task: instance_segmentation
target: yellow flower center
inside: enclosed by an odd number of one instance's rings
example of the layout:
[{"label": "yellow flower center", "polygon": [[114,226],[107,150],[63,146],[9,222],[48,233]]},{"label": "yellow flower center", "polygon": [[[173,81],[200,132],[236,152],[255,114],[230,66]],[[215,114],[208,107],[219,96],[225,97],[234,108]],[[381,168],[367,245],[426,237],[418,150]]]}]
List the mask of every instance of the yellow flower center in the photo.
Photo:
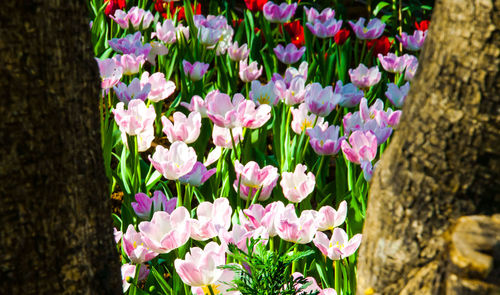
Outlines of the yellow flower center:
[{"label": "yellow flower center", "polygon": [[270,98],[268,94],[264,94],[264,95],[259,97],[257,100],[258,100],[260,104],[269,104],[270,102]]},{"label": "yellow flower center", "polygon": [[312,127],[313,122],[306,119],[305,118],[301,125],[301,130],[303,131],[308,128],[311,127],[312,129],[313,125]]},{"label": "yellow flower center", "polygon": [[[219,285],[212,284],[210,285],[214,294],[222,294],[220,290],[218,290]],[[209,289],[209,285],[206,285],[202,287],[202,289],[205,295],[206,294],[211,294]]]}]

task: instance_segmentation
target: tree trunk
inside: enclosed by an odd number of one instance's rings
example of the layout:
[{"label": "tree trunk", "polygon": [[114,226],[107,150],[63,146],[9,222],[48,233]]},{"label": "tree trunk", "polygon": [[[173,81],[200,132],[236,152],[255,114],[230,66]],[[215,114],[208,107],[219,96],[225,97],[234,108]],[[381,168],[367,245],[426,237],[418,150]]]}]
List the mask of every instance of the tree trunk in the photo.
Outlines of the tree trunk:
[{"label": "tree trunk", "polygon": [[466,1],[443,0],[437,1],[426,43],[420,59],[420,67],[403,110],[403,118],[390,146],[385,152],[373,178],[362,246],[360,250],[358,268],[358,294],[487,294],[500,292],[498,280],[500,233],[500,216],[459,217],[466,215],[484,214],[489,215],[499,211],[500,197],[500,83],[499,75],[500,58],[500,1],[486,0]]},{"label": "tree trunk", "polygon": [[29,1],[3,1],[0,13],[0,87],[2,94],[0,105],[0,116],[2,123],[0,130],[0,223],[2,228],[0,232],[0,294],[121,294],[120,271],[119,260],[112,236],[112,223],[100,144],[98,98],[100,92],[97,66],[92,55],[87,9],[84,1],[33,0]]}]

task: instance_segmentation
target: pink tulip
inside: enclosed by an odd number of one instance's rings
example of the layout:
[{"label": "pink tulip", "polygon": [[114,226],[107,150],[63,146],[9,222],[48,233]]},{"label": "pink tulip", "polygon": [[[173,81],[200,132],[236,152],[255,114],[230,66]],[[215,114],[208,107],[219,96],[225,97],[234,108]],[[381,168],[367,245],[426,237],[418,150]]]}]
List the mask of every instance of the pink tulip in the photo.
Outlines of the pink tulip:
[{"label": "pink tulip", "polygon": [[418,68],[418,60],[415,56],[411,55],[407,55],[405,62],[406,61],[405,75],[404,79],[408,81],[413,79],[413,78],[415,75]]},{"label": "pink tulip", "polygon": [[313,83],[306,86],[305,102],[307,107],[310,112],[319,116],[324,117],[328,116],[337,105],[340,100],[340,96],[334,96],[332,86],[328,86],[324,88],[318,83]]},{"label": "pink tulip", "polygon": [[166,55],[169,51],[167,47],[163,44],[160,42],[156,41],[152,41],[148,44],[151,45],[151,49],[149,53],[146,58],[146,59],[151,65],[156,66],[156,57],[159,55],[164,56],[162,55]]},{"label": "pink tulip", "polygon": [[[236,273],[232,270],[228,269],[224,269],[219,279],[215,283],[211,284],[212,289],[214,292],[214,294],[235,295],[239,295],[242,294],[238,291],[227,291],[232,288],[232,285],[229,285],[235,277]],[[210,294],[210,290],[207,285],[202,287],[191,287],[191,292],[196,295],[203,295]]]},{"label": "pink tulip", "polygon": [[187,253],[184,260],[178,259],[174,261],[175,270],[185,284],[194,287],[202,287],[213,284],[222,276],[223,270],[218,268],[220,266],[225,264],[225,247],[221,246],[214,242],[209,242],[202,251],[202,248],[195,247],[191,248],[189,253]]},{"label": "pink tulip", "polygon": [[368,69],[365,65],[361,63],[356,69],[349,69],[348,72],[351,80],[354,85],[361,89],[367,89],[379,82],[381,78],[381,74],[377,66]]},{"label": "pink tulip", "polygon": [[262,225],[266,228],[269,235],[271,237],[278,235],[278,228],[280,224],[280,217],[285,208],[284,204],[280,201],[279,201],[268,204],[265,208],[265,212],[261,220]]},{"label": "pink tulip", "polygon": [[280,80],[284,82],[285,83],[285,87],[289,87],[291,83],[292,79],[293,79],[299,76],[305,81],[307,79],[308,69],[308,63],[304,60],[300,65],[298,69],[290,66],[286,69],[284,77],[277,73],[274,73],[272,77],[272,81],[276,83],[276,82]]},{"label": "pink tulip", "polygon": [[378,55],[378,59],[383,68],[387,71],[391,73],[402,73],[406,65],[406,56],[397,57],[394,53],[389,53],[385,56],[379,53]]},{"label": "pink tulip", "polygon": [[312,7],[310,8],[304,7],[307,19],[307,22],[312,23],[317,20],[321,22],[325,22],[335,17],[335,12],[334,10],[330,8],[326,8],[321,11],[321,13],[319,13],[316,9]]},{"label": "pink tulip", "polygon": [[292,203],[298,203],[305,199],[308,195],[312,193],[314,189],[316,183],[314,174],[311,172],[305,173],[307,169],[306,165],[298,164],[295,168],[294,172],[282,172],[282,179],[280,183],[281,187],[282,187],[284,196]]},{"label": "pink tulip", "polygon": [[115,63],[114,59],[106,59],[102,60],[95,58],[98,64],[100,75],[102,81],[101,86],[102,89],[107,89],[111,88],[119,82],[123,74],[123,68]]},{"label": "pink tulip", "polygon": [[308,27],[312,34],[319,38],[330,38],[335,36],[340,30],[342,26],[343,21],[342,20],[338,20],[338,21],[334,18],[333,17],[325,21],[315,20],[314,22],[310,23],[311,22],[306,23],[307,28]]},{"label": "pink tulip", "polygon": [[151,88],[151,83],[146,83],[142,84],[138,78],[134,78],[127,87],[126,83],[120,82],[115,86],[113,88],[119,100],[127,104],[133,99],[138,99],[144,101],[148,96],[150,92]]},{"label": "pink tulip", "polygon": [[214,46],[220,39],[222,35],[222,31],[218,29],[215,29],[202,26],[198,28],[198,39],[201,44],[207,46]]},{"label": "pink tulip", "polygon": [[231,60],[238,62],[242,60],[246,60],[249,54],[249,50],[247,44],[244,44],[240,47],[238,47],[238,43],[236,40],[227,50],[229,56]]},{"label": "pink tulip", "polygon": [[178,141],[182,141],[189,144],[195,142],[200,135],[201,125],[201,117],[200,113],[196,112],[191,112],[188,117],[181,112],[175,112],[173,115],[174,122],[173,123],[163,115],[161,119],[163,126],[162,130],[166,135],[168,140],[172,143]]},{"label": "pink tulip", "polygon": [[210,239],[218,235],[221,230],[228,230],[231,225],[231,219],[232,209],[227,198],[217,198],[213,204],[209,202],[203,202],[198,205],[197,210],[197,219],[191,219],[191,238],[200,241]]},{"label": "pink tulip", "polygon": [[120,131],[132,136],[141,133],[146,132],[148,128],[151,128],[153,124],[156,117],[156,114],[153,106],[146,107],[145,103],[139,99],[134,99],[129,102],[127,111],[124,108],[124,103],[122,102],[117,103],[116,108],[112,110],[116,122],[120,129]]},{"label": "pink tulip", "polygon": [[214,124],[220,127],[231,128],[240,127],[237,110],[240,103],[246,100],[240,93],[236,93],[233,97],[232,101],[228,94],[220,93],[217,89],[209,93],[206,98],[205,101],[207,108],[207,113],[208,117],[212,120]]},{"label": "pink tulip", "polygon": [[168,201],[166,197],[161,191],[158,190],[154,192],[152,199],[143,193],[136,193],[135,198],[136,202],[132,202],[131,205],[134,211],[138,217],[144,220],[149,220],[151,216],[154,212],[160,211],[164,211],[171,214],[176,207],[177,202],[177,198],[173,198]]},{"label": "pink tulip", "polygon": [[347,212],[347,201],[342,201],[339,206],[337,211],[330,206],[322,206],[318,212],[318,221],[319,219],[318,230],[320,231],[333,230],[333,228],[337,227],[343,224],[346,218]]},{"label": "pink tulip", "polygon": [[347,234],[343,229],[339,228],[334,228],[332,236],[329,241],[327,235],[321,232],[317,232],[315,236],[313,241],[316,247],[326,256],[332,260],[336,260],[343,259],[353,254],[358,249],[361,242],[362,236],[361,234],[355,234],[349,241]]},{"label": "pink tulip", "polygon": [[[314,277],[307,277],[305,278],[308,282],[312,283],[307,287],[303,289],[299,288],[303,286],[300,284],[295,285],[296,291],[300,290],[301,294],[312,294],[312,292],[319,292],[318,295],[337,295],[336,291],[335,290],[331,288],[321,289],[319,285],[317,283]],[[294,279],[302,277],[304,277],[303,274],[299,273],[300,272],[296,272],[291,275]]]},{"label": "pink tulip", "polygon": [[275,93],[279,99],[283,100],[284,103],[288,105],[295,105],[304,101],[306,92],[305,85],[305,79],[302,75],[298,75],[291,79],[289,85],[287,85],[285,80],[277,80],[275,83]]},{"label": "pink tulip", "polygon": [[144,245],[143,241],[140,234],[136,232],[133,225],[129,224],[126,232],[123,236],[123,247],[126,254],[133,263],[138,264],[146,262],[152,259],[158,255],[158,253],[154,252]]},{"label": "pink tulip", "polygon": [[275,94],[275,86],[274,82],[270,81],[266,86],[255,80],[251,82],[251,90],[249,94],[250,99],[258,105],[266,104],[272,106],[276,105],[279,101],[279,97]]},{"label": "pink tulip", "polygon": [[[129,288],[130,286],[129,280],[135,278],[136,269],[136,265],[128,263],[126,264],[121,265],[122,284],[124,294]],[[142,264],[141,264],[139,272],[138,280],[141,281],[147,278],[150,272],[146,265]]]},{"label": "pink tulip", "polygon": [[237,112],[237,119],[241,127],[252,129],[256,129],[261,127],[269,120],[271,116],[270,112],[271,110],[271,106],[264,104],[257,107],[253,101],[249,100],[244,100],[238,105]]},{"label": "pink tulip", "polygon": [[263,12],[264,16],[269,22],[274,23],[284,23],[289,21],[295,13],[297,7],[297,3],[290,4],[284,3],[280,3],[282,4],[278,5],[269,0],[263,7]]},{"label": "pink tulip", "polygon": [[[202,118],[206,118],[208,117],[207,112],[207,106],[205,100],[199,96],[198,95],[194,95],[191,100],[189,104],[185,102],[181,102],[180,104],[191,112],[192,112],[196,111],[200,113]],[[209,95],[212,93],[214,92],[210,92]]]},{"label": "pink tulip", "polygon": [[289,65],[297,62],[303,55],[305,53],[306,47],[302,47],[299,49],[292,43],[291,43],[284,47],[280,44],[277,45],[273,50],[277,57],[281,62]]},{"label": "pink tulip", "polygon": [[114,62],[115,60],[116,65],[122,67],[123,69],[123,75],[133,75],[138,73],[140,69],[140,67],[144,64],[145,60],[145,55],[141,54],[142,55],[129,54],[125,54],[123,55],[117,55],[113,57]]},{"label": "pink tulip", "polygon": [[306,133],[310,138],[310,144],[314,151],[319,155],[334,155],[338,153],[341,146],[341,142],[345,140],[345,137],[343,136],[339,138],[339,133],[340,127],[333,125],[329,127],[327,122],[326,121],[324,125],[318,123],[314,128],[310,128],[306,129]]},{"label": "pink tulip", "polygon": [[302,211],[300,218],[296,216],[295,206],[289,203],[277,218],[277,232],[281,239],[291,242],[296,243],[302,244],[306,244],[312,241],[315,234],[317,230],[317,222],[316,217],[317,213],[313,210],[306,210]]},{"label": "pink tulip", "polygon": [[148,95],[148,99],[153,102],[158,102],[167,98],[174,93],[176,88],[175,84],[171,81],[167,81],[163,73],[157,72],[151,75],[151,77],[147,71],[141,75],[141,85],[151,84],[151,89]]},{"label": "pink tulip", "polygon": [[239,216],[240,224],[245,227],[245,229],[249,231],[252,230],[256,229],[262,226],[261,221],[265,213],[265,208],[260,204],[255,203],[251,205],[246,209],[239,211]]},{"label": "pink tulip", "polygon": [[257,163],[253,161],[248,162],[244,167],[237,159],[234,164],[236,175],[236,179],[233,185],[234,189],[238,192],[238,183],[240,183],[239,192],[240,190],[240,196],[245,200],[250,197],[252,199],[256,192],[262,187],[258,200],[263,202],[269,198],[273,189],[276,185],[279,176],[277,168],[269,165],[264,167],[261,170]]},{"label": "pink tulip", "polygon": [[314,114],[308,115],[307,106],[303,103],[299,105],[298,109],[292,108],[291,110],[293,118],[291,123],[291,127],[294,132],[299,135],[308,128],[312,128],[315,120],[317,125],[323,124],[324,118],[322,117],[318,117]]},{"label": "pink tulip", "polygon": [[350,83],[344,85],[340,79],[336,84],[335,90],[334,91],[334,95],[340,96],[339,104],[340,106],[349,108],[358,105],[361,100],[364,96],[364,92],[358,89],[354,84]]},{"label": "pink tulip", "polygon": [[209,64],[202,63],[197,61],[192,64],[189,62],[183,59],[182,63],[185,75],[189,77],[192,81],[198,81],[202,79],[204,75],[207,71],[209,67]]},{"label": "pink tulip", "polygon": [[258,65],[259,64],[255,61],[248,64],[246,60],[241,60],[239,63],[239,76],[242,81],[246,83],[250,82],[257,79],[261,76],[263,68],[262,65],[259,69]]},{"label": "pink tulip", "polygon": [[251,205],[248,209],[244,209],[242,214],[240,214],[240,221],[243,226],[249,231],[257,229],[261,227],[265,227],[267,234],[271,237],[277,236],[277,217],[285,208],[284,204],[280,201],[269,203],[265,208],[259,204],[255,204]]},{"label": "pink tulip", "polygon": [[121,231],[120,231],[115,227],[114,226],[113,231],[115,243],[117,243],[118,244],[122,238],[123,234]]},{"label": "pink tulip", "polygon": [[129,29],[129,22],[135,30],[143,29],[147,29],[151,24],[153,20],[153,16],[151,12],[141,9],[137,7],[133,7],[126,13],[121,10],[116,10],[114,15],[109,16],[123,29]]},{"label": "pink tulip", "polygon": [[213,128],[212,134],[212,138],[214,143],[217,147],[221,147],[229,149],[233,149],[233,139],[234,141],[235,146],[236,145],[242,140],[243,140],[242,128],[241,127],[237,127],[233,128],[232,129],[233,138],[231,138],[231,134],[228,128],[225,128],[214,125]]},{"label": "pink tulip", "polygon": [[155,152],[152,157],[148,155],[148,158],[155,168],[159,172],[167,179],[172,180],[176,180],[192,171],[197,159],[196,153],[192,147],[188,147],[187,144],[181,141],[176,141],[167,149],[160,145],[157,146]]},{"label": "pink tulip", "polygon": [[425,31],[415,30],[413,34],[414,35],[408,35],[407,33],[403,32],[400,38],[400,36],[396,36],[396,37],[402,44],[404,48],[412,51],[416,51],[420,50],[424,43],[427,35],[427,31]]},{"label": "pink tulip", "polygon": [[226,230],[222,230],[219,234],[219,238],[226,244],[230,243],[235,244],[238,248],[246,253],[248,253],[247,241],[251,238],[258,239],[262,240],[258,242],[266,245],[269,238],[266,228],[262,226],[258,228],[249,230],[242,226],[234,223],[231,233]]},{"label": "pink tulip", "polygon": [[385,28],[385,24],[381,22],[378,18],[371,19],[368,23],[366,27],[364,26],[365,20],[362,16],[356,23],[348,21],[357,37],[362,40],[370,40],[379,38],[382,35]]},{"label": "pink tulip", "polygon": [[349,161],[353,163],[360,164],[361,161],[371,161],[375,158],[377,151],[377,139],[375,135],[370,131],[365,132],[357,130],[352,133],[349,138],[349,142],[345,141],[346,140],[342,141],[341,146],[342,150]]},{"label": "pink tulip", "polygon": [[180,247],[186,243],[190,237],[191,227],[189,213],[185,207],[178,207],[170,214],[164,211],[159,211],[155,212],[150,222],[144,221],[138,225],[143,240],[147,247],[157,253],[167,253],[175,249]]},{"label": "pink tulip", "polygon": [[[137,148],[138,152],[143,152],[148,150],[151,146],[152,142],[154,139],[154,128],[152,125],[148,127],[147,126],[146,130],[140,133],[136,134],[137,144]],[[121,139],[124,145],[128,148],[129,148],[127,138],[127,133],[123,132],[121,132]]]},{"label": "pink tulip", "polygon": [[156,31],[151,34],[151,38],[157,37],[157,39],[162,41],[166,43],[167,44],[172,44],[176,42],[177,29],[176,28],[173,23],[171,19],[165,19],[162,25],[159,21],[156,25]]},{"label": "pink tulip", "polygon": [[218,169],[214,168],[209,170],[200,162],[196,162],[196,163],[191,172],[179,178],[179,180],[183,183],[187,183],[193,186],[200,186],[206,182],[216,171]]}]

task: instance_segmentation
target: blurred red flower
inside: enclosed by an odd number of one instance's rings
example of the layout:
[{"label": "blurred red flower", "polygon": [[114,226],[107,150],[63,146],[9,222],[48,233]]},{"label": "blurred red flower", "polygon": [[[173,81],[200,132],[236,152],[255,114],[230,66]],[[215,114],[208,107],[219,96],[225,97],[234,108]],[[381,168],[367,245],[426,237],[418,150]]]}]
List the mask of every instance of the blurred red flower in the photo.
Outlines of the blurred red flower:
[{"label": "blurred red flower", "polygon": [[345,42],[348,38],[350,34],[350,30],[348,29],[342,29],[337,32],[338,33],[334,36],[334,40],[336,44],[340,46],[341,45],[345,43]]},{"label": "blurred red flower", "polygon": [[415,21],[415,26],[417,29],[418,30],[423,31],[427,31],[428,29],[428,25],[429,27],[430,21],[428,20],[422,20],[420,23],[416,22]]},{"label": "blurred red flower", "polygon": [[373,46],[373,51],[371,55],[376,56],[380,53],[383,55],[387,55],[394,41],[390,42],[387,36],[382,36],[376,39],[367,41],[367,49],[370,50]]},{"label": "blurred red flower", "polygon": [[265,4],[269,1],[267,0],[244,0],[245,2],[246,7],[253,12],[255,12],[262,11],[263,9],[264,4]]},{"label": "blurred red flower", "polygon": [[[173,16],[178,10],[177,20],[180,21],[184,19],[185,15],[184,6],[180,5],[181,6],[175,6],[174,7],[173,2],[167,2],[163,0],[156,0],[155,5],[155,10],[159,12],[163,17],[163,18],[167,18],[167,9],[169,9],[170,13]],[[201,4],[198,3],[195,10],[194,5],[195,4],[191,4],[194,14],[198,15],[201,14]]]},{"label": "blurred red flower", "polygon": [[104,1],[108,3],[106,7],[104,12],[106,16],[113,15],[117,9],[122,9],[126,7],[126,0],[105,0],[107,1]]},{"label": "blurred red flower", "polygon": [[299,20],[283,24],[284,28],[289,35],[290,35],[291,41],[292,43],[298,47],[302,47],[305,43],[304,36],[304,29]]}]

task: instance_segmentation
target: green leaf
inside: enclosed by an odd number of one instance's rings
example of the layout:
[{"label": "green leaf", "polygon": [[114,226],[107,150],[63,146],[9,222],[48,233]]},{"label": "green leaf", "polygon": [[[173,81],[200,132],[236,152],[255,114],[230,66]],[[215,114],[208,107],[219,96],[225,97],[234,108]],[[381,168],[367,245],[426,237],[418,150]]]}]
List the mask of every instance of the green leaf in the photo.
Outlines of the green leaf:
[{"label": "green leaf", "polygon": [[380,2],[379,2],[373,11],[373,16],[377,16],[377,15],[379,12],[380,11],[385,7],[389,5],[390,5],[390,3],[382,1]]},{"label": "green leaf", "polygon": [[163,294],[173,294],[173,290],[172,289],[165,280],[162,275],[162,274],[159,273],[154,266],[151,266],[151,272],[156,280],[163,292]]}]

